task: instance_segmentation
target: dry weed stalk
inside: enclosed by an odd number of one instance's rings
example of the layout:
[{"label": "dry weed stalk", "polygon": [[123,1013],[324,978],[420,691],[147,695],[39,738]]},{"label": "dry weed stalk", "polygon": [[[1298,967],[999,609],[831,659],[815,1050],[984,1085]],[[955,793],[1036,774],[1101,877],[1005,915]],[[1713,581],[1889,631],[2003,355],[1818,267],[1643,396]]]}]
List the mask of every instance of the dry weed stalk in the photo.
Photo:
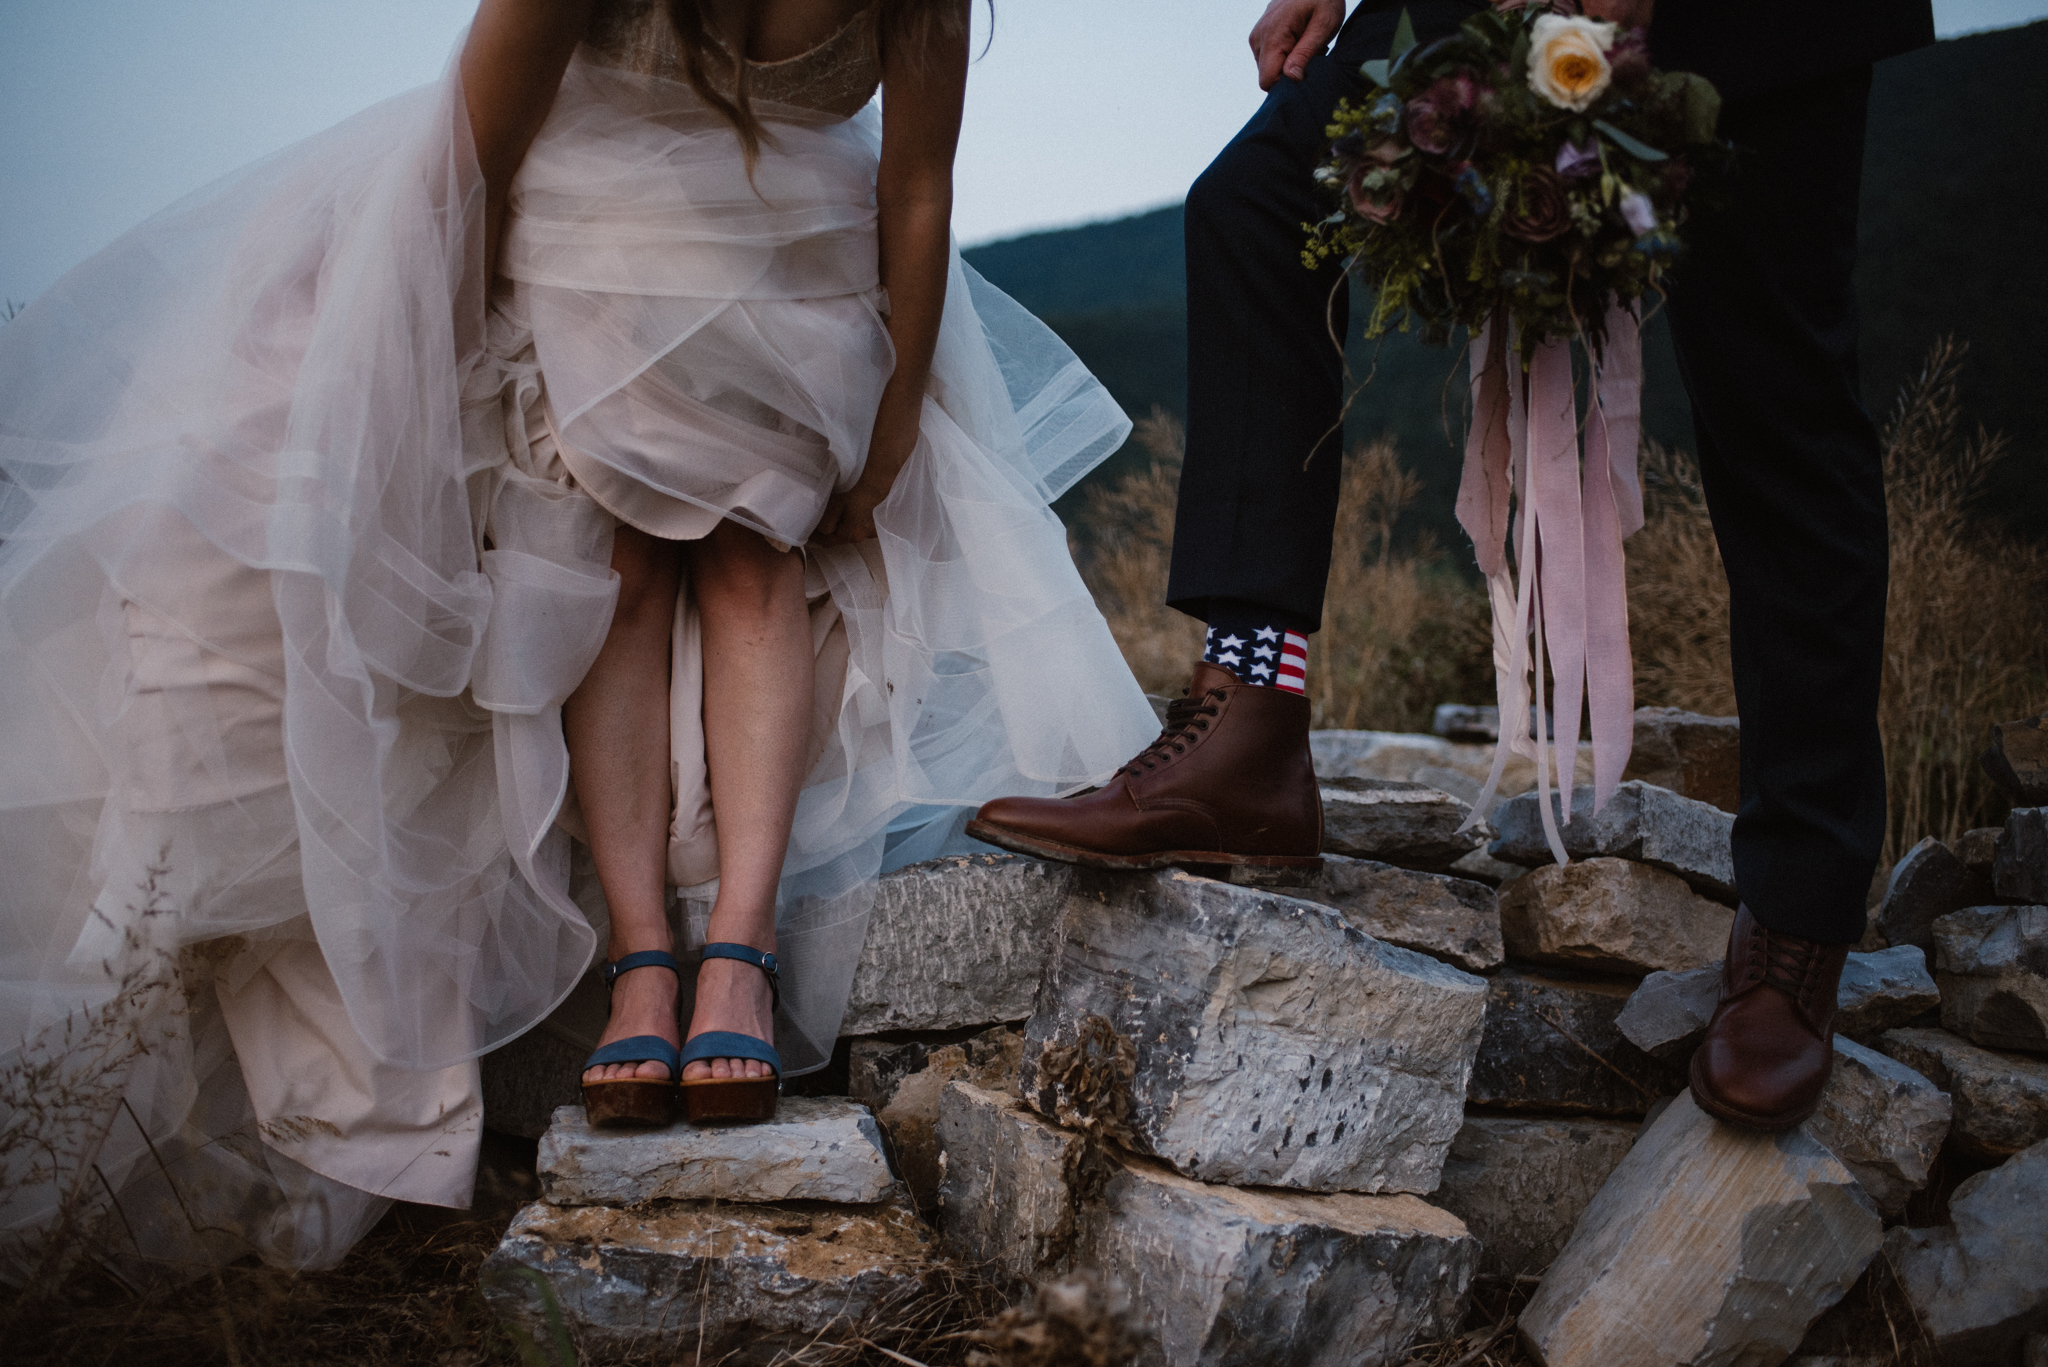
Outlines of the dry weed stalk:
[{"label": "dry weed stalk", "polygon": [[0,1072],[0,1192],[10,1198],[25,1190],[49,1189],[54,1199],[47,1215],[0,1238],[0,1278],[20,1289],[16,1311],[57,1291],[85,1257],[119,1236],[121,1211],[97,1159],[122,1112],[130,1067],[170,1032],[182,1028],[183,990],[176,957],[151,932],[157,919],[171,914],[164,885],[170,870],[159,865],[148,868],[117,953],[103,965],[111,987],[104,1001],[23,1039]]},{"label": "dry weed stalk", "polygon": [[985,1326],[961,1336],[978,1346],[966,1356],[966,1367],[1124,1367],[1135,1360],[1145,1344],[1123,1300],[1095,1273],[1086,1271],[1040,1284],[1030,1304],[1012,1307],[993,1317]]},{"label": "dry weed stalk", "polygon": [[[1311,696],[1318,727],[1423,730],[1437,702],[1490,696],[1492,684],[1489,631],[1483,594],[1442,565],[1438,550],[1426,535],[1404,549],[1397,545],[1396,526],[1421,492],[1421,482],[1403,467],[1391,445],[1379,443],[1355,449],[1345,460],[1340,492],[1340,510],[1324,619],[1312,651]],[[1084,576],[1135,675],[1150,694],[1181,692],[1202,646],[1203,626],[1164,604],[1184,435],[1179,422],[1157,410],[1138,424],[1138,437],[1152,458],[1147,467],[1105,490],[1091,491],[1080,518]]]},{"label": "dry weed stalk", "polygon": [[[1966,348],[1946,339],[1933,347],[1919,377],[1903,389],[1885,432],[1885,478],[1890,526],[1891,565],[1880,720],[1888,772],[1888,862],[1925,835],[1952,841],[1969,828],[2002,822],[2006,806],[1974,762],[1993,721],[2037,712],[2048,698],[2048,552],[2018,540],[1972,511],[1988,471],[2006,454],[2002,437],[1964,430],[1956,384]],[[1629,596],[1639,704],[1671,705],[1723,716],[1735,711],[1727,648],[1727,588],[1695,465],[1684,457],[1652,447],[1644,460],[1650,519],[1629,545]]]}]

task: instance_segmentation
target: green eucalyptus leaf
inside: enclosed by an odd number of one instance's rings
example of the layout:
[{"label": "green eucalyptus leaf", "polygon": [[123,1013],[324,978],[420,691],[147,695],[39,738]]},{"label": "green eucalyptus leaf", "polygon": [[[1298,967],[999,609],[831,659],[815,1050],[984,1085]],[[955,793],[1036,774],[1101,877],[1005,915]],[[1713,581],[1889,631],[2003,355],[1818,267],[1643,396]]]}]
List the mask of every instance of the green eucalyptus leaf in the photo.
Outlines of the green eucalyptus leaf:
[{"label": "green eucalyptus leaf", "polygon": [[1362,74],[1377,85],[1383,87],[1388,86],[1390,62],[1384,58],[1365,62],[1361,68]]},{"label": "green eucalyptus leaf", "polygon": [[1606,136],[1625,152],[1641,161],[1650,162],[1660,162],[1668,159],[1667,154],[1649,146],[1627,134],[1607,121],[1597,119],[1592,121],[1594,127]]},{"label": "green eucalyptus leaf", "polygon": [[1390,47],[1389,60],[1395,64],[1418,44],[1409,11],[1404,7],[1399,17]]},{"label": "green eucalyptus leaf", "polygon": [[1698,76],[1688,75],[1683,94],[1683,105],[1686,136],[1693,144],[1709,144],[1715,140],[1722,100],[1718,91],[1711,82]]}]

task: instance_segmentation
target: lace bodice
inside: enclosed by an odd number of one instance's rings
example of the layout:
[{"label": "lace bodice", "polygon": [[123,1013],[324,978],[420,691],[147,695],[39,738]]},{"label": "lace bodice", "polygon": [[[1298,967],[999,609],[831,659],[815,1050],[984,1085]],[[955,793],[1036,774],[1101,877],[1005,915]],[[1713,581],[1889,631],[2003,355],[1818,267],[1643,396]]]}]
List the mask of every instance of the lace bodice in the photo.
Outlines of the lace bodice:
[{"label": "lace bodice", "polygon": [[[861,13],[809,50],[778,62],[748,62],[750,95],[755,100],[779,103],[844,117],[853,116],[871,100],[881,82],[881,68],[865,13]],[[680,49],[665,0],[596,0],[585,44],[604,65],[682,81]]]}]

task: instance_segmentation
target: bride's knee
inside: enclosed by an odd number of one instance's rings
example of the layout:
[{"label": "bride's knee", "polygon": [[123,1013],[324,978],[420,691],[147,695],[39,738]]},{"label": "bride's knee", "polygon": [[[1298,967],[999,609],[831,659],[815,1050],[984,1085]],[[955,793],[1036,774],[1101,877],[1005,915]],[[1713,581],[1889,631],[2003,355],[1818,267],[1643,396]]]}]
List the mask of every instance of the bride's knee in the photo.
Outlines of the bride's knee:
[{"label": "bride's knee", "polygon": [[666,635],[672,622],[681,576],[681,554],[678,545],[622,525],[616,531],[611,565],[620,578],[619,597],[614,611],[613,632],[641,627]]},{"label": "bride's knee", "polygon": [[739,612],[759,613],[802,601],[803,568],[802,555],[793,549],[781,549],[756,532],[726,521],[709,536],[691,546],[691,587],[701,608],[712,612],[724,607]]}]

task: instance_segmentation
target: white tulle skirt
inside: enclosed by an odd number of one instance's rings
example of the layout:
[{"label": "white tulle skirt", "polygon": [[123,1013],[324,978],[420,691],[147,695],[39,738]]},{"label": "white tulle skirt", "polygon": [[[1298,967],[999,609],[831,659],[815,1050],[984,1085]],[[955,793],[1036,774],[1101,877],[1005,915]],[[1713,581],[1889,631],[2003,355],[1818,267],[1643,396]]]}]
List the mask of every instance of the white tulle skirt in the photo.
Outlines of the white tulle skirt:
[{"label": "white tulle skirt", "polygon": [[[79,268],[0,333],[0,1273],[17,1282],[85,1254],[137,1278],[248,1254],[302,1268],[335,1262],[392,1199],[467,1204],[481,1123],[475,1059],[536,1023],[571,990],[601,942],[602,899],[569,887],[574,813],[558,711],[603,642],[616,592],[608,548],[618,519],[672,539],[702,536],[723,517],[800,547],[832,494],[856,480],[891,355],[877,274],[874,185],[880,124],[766,106],[773,136],[750,183],[735,138],[684,87],[577,61],[516,183],[496,294],[482,288],[482,187],[455,77],[380,106],[177,204]],[[1049,502],[1120,443],[1129,425],[1068,350],[955,257],[918,447],[877,516],[878,541],[805,552],[819,669],[811,754],[782,885],[777,936],[787,975],[776,1041],[794,1073],[829,1057],[881,870],[954,849],[971,806],[1002,793],[1053,793],[1102,779],[1156,727],[1074,569]],[[676,620],[671,875],[698,939],[716,879],[694,611],[686,591]]]}]

